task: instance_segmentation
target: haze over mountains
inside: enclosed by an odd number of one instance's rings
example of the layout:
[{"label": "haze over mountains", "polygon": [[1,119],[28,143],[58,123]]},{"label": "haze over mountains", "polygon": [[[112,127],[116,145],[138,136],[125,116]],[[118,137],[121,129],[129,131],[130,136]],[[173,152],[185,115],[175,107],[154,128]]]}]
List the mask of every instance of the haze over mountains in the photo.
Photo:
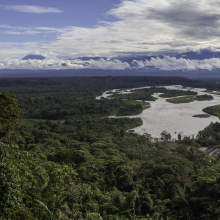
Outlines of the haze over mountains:
[{"label": "haze over mountains", "polygon": [[186,75],[190,72],[203,73],[213,74],[218,76],[218,71],[220,68],[220,52],[206,49],[198,51],[191,51],[184,53],[172,55],[171,54],[165,55],[149,55],[137,54],[127,55],[109,58],[105,57],[90,57],[68,58],[61,58],[53,56],[38,54],[30,54],[26,56],[21,59],[16,59],[4,62],[0,62],[0,73],[5,73],[12,69],[15,72],[26,70],[42,71],[61,70],[70,70],[83,72],[90,70],[90,74],[94,75],[92,70],[102,70],[111,71],[111,73],[115,74],[119,71],[125,71],[131,74],[131,72],[136,73],[141,73],[145,72],[147,74],[151,73],[155,75],[161,73],[167,75],[168,71],[170,73],[168,75],[176,75],[176,72]]}]

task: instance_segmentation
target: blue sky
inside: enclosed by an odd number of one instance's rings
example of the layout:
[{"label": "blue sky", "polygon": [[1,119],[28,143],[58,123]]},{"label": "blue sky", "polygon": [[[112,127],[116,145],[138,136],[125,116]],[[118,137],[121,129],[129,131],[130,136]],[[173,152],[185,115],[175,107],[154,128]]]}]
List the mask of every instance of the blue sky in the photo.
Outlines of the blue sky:
[{"label": "blue sky", "polygon": [[[12,60],[16,59],[19,60],[28,54],[41,54],[46,57],[53,63],[69,58],[73,59],[84,56],[98,56],[115,57],[120,55],[137,54],[167,54],[209,48],[219,50],[220,44],[220,0],[183,0],[179,1],[173,0],[156,0],[152,1],[146,0],[64,0],[60,1],[56,0],[1,0],[0,5],[0,61],[8,62],[0,64],[0,68],[5,68],[11,65]],[[119,64],[120,68],[124,68],[127,66]],[[76,67],[82,65],[78,63]]]},{"label": "blue sky", "polygon": [[[11,51],[7,54],[7,49],[5,54],[0,56],[5,57],[13,57],[13,43],[15,49],[23,47],[16,44],[22,43],[30,48],[30,53],[32,52],[31,49],[35,50],[39,45],[55,41],[59,35],[63,32],[63,29],[67,30],[71,27],[78,27],[91,28],[98,25],[102,21],[112,21],[116,20],[112,16],[108,16],[106,12],[115,7],[120,3],[120,0],[64,0],[60,1],[54,0],[32,0],[30,5],[30,0],[22,0],[18,1],[14,0],[2,0],[0,3],[0,39],[1,47],[6,46],[3,44],[7,43],[6,49],[10,47]],[[15,52],[15,56],[23,56],[24,53]]]},{"label": "blue sky", "polygon": [[[105,13],[109,10],[115,6],[113,5],[119,4],[120,0],[61,0],[63,1],[51,0],[21,0],[17,1],[9,0],[2,0],[0,4],[1,8],[0,18],[2,24],[8,24],[12,26],[19,26],[36,27],[40,26],[55,27],[57,28],[67,26],[76,26],[91,27],[97,24],[101,20],[107,19]],[[41,13],[40,8],[38,13],[33,10],[28,12],[28,8],[25,14],[25,6],[32,6],[36,8],[41,7],[45,10],[49,10]]]}]

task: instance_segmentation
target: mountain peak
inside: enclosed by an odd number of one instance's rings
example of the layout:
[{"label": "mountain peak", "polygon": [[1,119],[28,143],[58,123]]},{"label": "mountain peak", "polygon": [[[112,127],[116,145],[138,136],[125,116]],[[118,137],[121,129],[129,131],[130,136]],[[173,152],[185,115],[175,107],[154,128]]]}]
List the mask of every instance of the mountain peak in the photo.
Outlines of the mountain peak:
[{"label": "mountain peak", "polygon": [[30,54],[22,58],[22,60],[43,60],[47,58],[41,55],[38,55]]},{"label": "mountain peak", "polygon": [[220,52],[216,51],[214,51],[207,49],[201,49],[203,50],[196,51],[192,51],[184,53],[177,55],[176,59],[177,58],[181,58],[195,60],[201,60],[215,58],[220,58]]}]

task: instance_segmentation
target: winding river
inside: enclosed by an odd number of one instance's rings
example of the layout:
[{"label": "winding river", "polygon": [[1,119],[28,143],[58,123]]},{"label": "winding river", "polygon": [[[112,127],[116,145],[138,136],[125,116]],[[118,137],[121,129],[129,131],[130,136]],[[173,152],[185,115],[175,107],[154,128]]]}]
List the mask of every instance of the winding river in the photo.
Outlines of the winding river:
[{"label": "winding river", "polygon": [[[187,136],[192,137],[197,135],[200,130],[202,130],[212,122],[218,122],[219,120],[217,116],[212,116],[205,118],[194,117],[192,116],[205,113],[201,110],[206,107],[220,104],[220,95],[216,94],[211,94],[215,99],[208,101],[195,101],[188,103],[175,104],[167,102],[165,98],[159,97],[159,94],[154,94],[155,98],[159,98],[155,101],[147,101],[150,103],[151,107],[145,110],[141,114],[134,116],[124,116],[131,118],[139,117],[143,120],[143,124],[141,126],[131,129],[140,134],[148,133],[154,138],[160,138],[160,135],[164,130],[171,134],[173,139],[177,139],[178,134],[180,133],[182,137]],[[167,89],[186,90],[196,91],[199,95],[210,94],[204,91],[207,89],[193,88],[184,88],[178,85],[173,86],[163,86]],[[108,91],[101,96],[97,97],[99,100],[101,97],[106,98],[111,95]],[[117,92],[117,90],[113,90],[109,92]],[[111,116],[111,118],[117,118],[117,116]]]}]

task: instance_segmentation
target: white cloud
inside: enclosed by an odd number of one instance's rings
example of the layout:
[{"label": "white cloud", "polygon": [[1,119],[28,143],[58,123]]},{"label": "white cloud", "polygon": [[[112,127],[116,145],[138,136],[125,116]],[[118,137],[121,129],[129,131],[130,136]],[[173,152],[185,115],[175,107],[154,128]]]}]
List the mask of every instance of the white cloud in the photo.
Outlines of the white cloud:
[{"label": "white cloud", "polygon": [[50,44],[46,45],[45,49],[53,51],[63,55],[77,57],[78,55],[105,56],[113,56],[118,53],[129,52],[156,52],[158,53],[171,50],[180,51],[193,48],[193,50],[209,47],[219,47],[220,26],[219,28],[220,18],[219,7],[216,7],[216,3],[220,0],[211,0],[212,4],[206,0],[197,1],[195,0],[190,1],[158,0],[151,1],[141,0],[135,0],[131,1],[125,0],[117,7],[107,12],[108,16],[113,16],[119,20],[112,22],[99,23],[96,27],[91,28],[73,27],[65,31],[54,41]]},{"label": "white cloud", "polygon": [[[117,19],[111,22],[108,21],[100,22],[95,26],[90,28],[73,26],[65,27],[59,29],[50,27],[37,27],[28,29],[20,27],[14,29],[10,26],[4,26],[4,28],[11,28],[11,32],[7,29],[7,34],[30,34],[34,35],[48,33],[53,33],[56,39],[49,42],[42,42],[38,43],[40,51],[51,51],[60,56],[75,58],[81,56],[114,56],[121,53],[159,53],[169,51],[173,51],[177,52],[185,50],[196,50],[209,47],[220,48],[220,8],[220,0],[190,0],[192,1],[184,0],[180,1],[172,0],[156,0],[152,1],[142,0],[122,0],[118,6],[107,12],[107,16],[112,16]],[[28,12],[39,13],[53,11],[53,9],[51,9],[34,6],[29,8]],[[35,50],[35,46],[32,46],[29,51]],[[54,12],[58,10],[57,12],[62,12],[58,9],[55,9]],[[28,10],[22,6],[24,10]],[[12,10],[18,9],[17,7]]]},{"label": "white cloud", "polygon": [[5,25],[0,25],[1,30],[0,33],[6,34],[9,35],[29,35],[46,34],[58,34],[63,33],[73,28],[63,27],[65,28],[60,28],[42,27],[20,27]]},{"label": "white cloud", "polygon": [[[18,59],[8,60],[4,62],[0,62],[0,69],[30,69],[34,70],[39,69],[45,70],[62,69],[94,69],[117,70],[122,70],[131,69],[135,70],[142,69],[148,69],[151,67],[157,68],[157,69],[166,71],[179,70],[193,71],[194,70],[212,70],[220,68],[220,59],[216,58],[201,60],[190,60],[182,58],[178,59],[174,57],[165,56],[164,59],[157,57],[150,60],[136,61],[138,60],[132,62],[137,67],[133,68],[128,62],[123,62],[117,59],[105,59],[101,58],[97,60],[91,58],[87,60],[77,59],[71,60],[59,59],[53,54],[42,54],[47,58],[43,60],[22,60]],[[36,51],[32,53],[39,55],[43,53]]]},{"label": "white cloud", "polygon": [[37,14],[50,13],[59,13],[63,12],[59,9],[50,7],[44,7],[32,5],[2,5],[1,7],[5,9],[5,10],[21,12],[26,13],[33,13]]},{"label": "white cloud", "polygon": [[0,31],[0,33],[6,34],[9,35],[33,35],[40,34],[43,32],[33,30],[29,29],[31,30],[21,31]]},{"label": "white cloud", "polygon": [[[53,56],[49,55],[47,59],[41,60],[24,60],[16,59],[10,60],[3,62],[0,63],[0,69],[34,69],[32,70],[39,69],[47,70],[52,69],[97,69],[120,70],[129,69],[130,65],[127,63],[116,59],[112,60],[107,60],[100,58],[99,60],[95,60],[91,59],[86,61],[80,59],[70,60],[66,60],[58,59]],[[47,56],[46,53],[45,56]]]},{"label": "white cloud", "polygon": [[11,35],[21,35],[21,32],[17,31],[0,31],[0,33]]},{"label": "white cloud", "polygon": [[[95,60],[91,59],[85,63],[87,63],[88,64],[84,67],[94,69],[98,69],[119,70],[130,69],[130,65],[128,63],[124,62],[121,61],[117,59],[111,60],[106,60],[102,58],[98,60]],[[82,63],[84,63],[83,61]]]},{"label": "white cloud", "polygon": [[215,69],[220,68],[220,60],[219,58],[215,58],[202,60],[196,60],[182,59],[184,58],[178,59],[174,57],[166,56],[165,55],[164,59],[158,58],[160,57],[154,58],[150,59],[152,60],[139,61],[135,61],[137,68],[148,68],[153,66],[154,67],[160,70],[166,70],[164,71],[175,70],[211,70]]},{"label": "white cloud", "polygon": [[[0,54],[0,61],[3,60],[11,59],[16,57],[18,58],[23,57],[30,53],[30,51],[40,50],[38,49],[41,47],[40,43],[35,42],[17,43],[6,43],[0,42],[1,53]],[[4,55],[7,54],[7,57]]]}]

